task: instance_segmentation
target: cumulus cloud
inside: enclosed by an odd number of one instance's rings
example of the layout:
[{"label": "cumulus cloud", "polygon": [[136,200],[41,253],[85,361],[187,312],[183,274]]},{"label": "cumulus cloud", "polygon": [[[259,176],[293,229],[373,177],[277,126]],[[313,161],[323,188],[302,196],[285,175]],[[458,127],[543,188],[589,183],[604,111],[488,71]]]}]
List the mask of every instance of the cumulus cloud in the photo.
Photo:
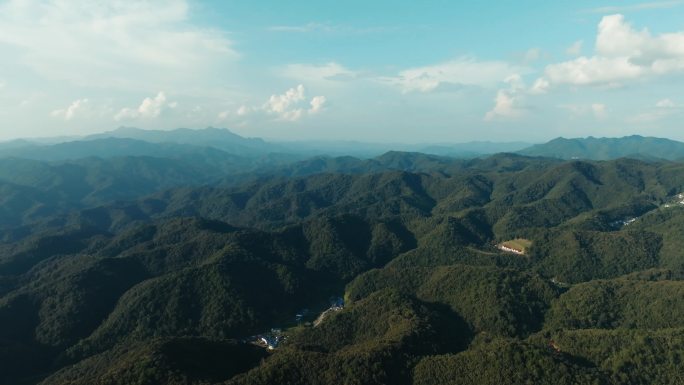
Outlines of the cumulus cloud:
[{"label": "cumulus cloud", "polygon": [[213,68],[218,75],[218,68],[235,60],[238,56],[232,47],[232,43],[222,31],[195,27],[188,23],[189,6],[187,0],[156,0],[138,1],[116,0],[109,1],[71,0],[10,0],[0,3],[0,43],[19,48],[8,55],[0,54],[0,60],[12,62],[32,69],[45,78],[69,82],[76,85],[127,88],[135,87],[144,88],[170,81],[185,84],[208,78],[207,73]]},{"label": "cumulus cloud", "polygon": [[324,110],[327,103],[327,97],[320,95],[307,99],[305,86],[300,84],[295,87],[290,88],[281,94],[272,94],[267,101],[259,106],[242,105],[238,108],[234,110],[228,110],[220,112],[216,117],[220,120],[234,119],[233,120],[245,122],[247,118],[259,120],[265,118],[270,119],[274,118],[278,121],[298,121],[306,116],[318,114]]},{"label": "cumulus cloud", "polygon": [[644,75],[644,69],[633,63],[626,57],[616,57],[614,58],[594,56],[589,58],[585,57],[581,57],[573,61],[556,64],[548,66],[545,71],[545,77],[550,84],[591,85],[601,85],[616,86],[625,80],[636,79]]},{"label": "cumulus cloud", "polygon": [[291,106],[297,104],[305,99],[304,92],[305,94],[304,86],[300,84],[295,88],[288,89],[284,94],[278,95],[272,95],[264,107],[268,113],[282,114],[288,112]]},{"label": "cumulus cloud", "polygon": [[547,92],[550,86],[550,84],[548,80],[544,78],[538,78],[534,83],[530,89],[529,92],[532,94],[543,94]]},{"label": "cumulus cloud", "polygon": [[429,92],[447,89],[461,88],[465,86],[486,86],[493,87],[512,75],[524,72],[524,69],[513,66],[505,62],[495,61],[479,61],[471,57],[463,57],[452,61],[431,66],[413,68],[401,71],[397,76],[381,78],[381,82],[399,87],[404,92]]},{"label": "cumulus cloud", "polygon": [[311,99],[309,113],[314,114],[319,112],[323,109],[325,104],[327,100],[325,96],[315,96],[315,97]]},{"label": "cumulus cloud", "polygon": [[498,90],[495,100],[495,105],[493,109],[486,113],[485,118],[486,121],[491,121],[512,118],[518,118],[523,114],[515,105],[516,99],[511,93],[504,90]]},{"label": "cumulus cloud", "polygon": [[54,110],[50,114],[51,116],[59,118],[66,120],[71,120],[80,112],[84,111],[87,107],[89,103],[89,99],[83,98],[85,99],[80,99],[72,102],[67,108]]},{"label": "cumulus cloud", "polygon": [[291,121],[295,121],[300,120],[305,114],[315,114],[321,111],[326,102],[325,96],[315,96],[309,101],[308,109],[306,104],[305,87],[301,84],[288,90],[284,94],[276,95],[272,95],[267,102],[263,105],[261,109],[270,115],[275,115],[278,120]]},{"label": "cumulus cloud", "polygon": [[495,104],[492,110],[486,113],[484,119],[487,121],[514,120],[519,118],[525,115],[526,111],[522,104],[524,99],[525,85],[520,75],[514,74],[504,80],[508,84],[508,88],[498,90],[495,99]]},{"label": "cumulus cloud", "polygon": [[167,98],[164,92],[160,92],[154,97],[146,97],[137,108],[123,108],[115,115],[114,119],[118,121],[122,120],[144,118],[156,118],[160,116],[165,109],[172,109],[177,106],[177,102],[167,102]]},{"label": "cumulus cloud", "polygon": [[626,21],[623,15],[616,14],[603,17],[598,27],[594,55],[589,57],[582,56],[573,60],[549,65],[545,68],[544,77],[551,85],[560,85],[564,84],[576,86],[592,85],[607,86],[618,86],[630,81],[648,77],[659,76],[684,71],[684,32],[667,33],[655,36],[646,29],[638,30]]}]

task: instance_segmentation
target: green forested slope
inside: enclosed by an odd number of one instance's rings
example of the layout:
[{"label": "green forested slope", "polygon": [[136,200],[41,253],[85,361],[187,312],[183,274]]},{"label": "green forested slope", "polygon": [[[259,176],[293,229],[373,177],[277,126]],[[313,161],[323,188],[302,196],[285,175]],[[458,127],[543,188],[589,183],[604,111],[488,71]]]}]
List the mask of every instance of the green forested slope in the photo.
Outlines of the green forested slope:
[{"label": "green forested slope", "polygon": [[[503,154],[481,159],[459,160],[416,154],[392,153],[371,160],[319,158],[233,178],[219,172],[220,183],[203,184],[209,175],[192,175],[198,163],[141,159],[80,160],[61,164],[8,160],[1,175],[1,212],[9,214],[0,232],[0,357],[0,382],[26,384],[121,383],[348,384],[625,383],[677,383],[681,349],[682,287],[684,212],[678,194],[684,192],[684,167],[677,163],[622,159],[611,161],[562,161]],[[285,341],[273,352],[241,342],[272,328],[284,328]],[[345,296],[345,310],[331,313],[316,328],[308,323],[326,308],[330,296]],[[499,243],[522,237],[531,244],[524,255],[498,250]],[[306,320],[295,321],[297,313],[308,313]]]}]

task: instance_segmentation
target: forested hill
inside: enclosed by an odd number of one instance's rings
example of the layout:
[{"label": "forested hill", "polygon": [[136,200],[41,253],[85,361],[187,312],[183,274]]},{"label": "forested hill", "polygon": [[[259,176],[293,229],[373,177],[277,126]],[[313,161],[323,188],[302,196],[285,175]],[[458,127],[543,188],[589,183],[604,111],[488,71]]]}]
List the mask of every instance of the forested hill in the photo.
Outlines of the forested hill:
[{"label": "forested hill", "polygon": [[564,138],[556,138],[546,143],[534,145],[518,152],[524,155],[550,157],[565,159],[609,160],[627,157],[648,160],[662,159],[669,160],[677,160],[684,159],[684,143],[667,139],[634,135],[618,138],[597,138],[593,137],[568,139]]},{"label": "forested hill", "polygon": [[[0,161],[1,210],[0,245],[0,383],[17,384],[471,384],[674,384],[682,382],[681,366],[684,350],[684,194],[684,163],[622,159],[607,161],[562,160],[510,154],[460,160],[417,153],[392,152],[372,159],[320,157],[237,172],[229,168],[231,160],[211,162],[191,156],[88,158],[56,162],[10,159]],[[274,350],[265,349],[254,336],[284,336]]]}]

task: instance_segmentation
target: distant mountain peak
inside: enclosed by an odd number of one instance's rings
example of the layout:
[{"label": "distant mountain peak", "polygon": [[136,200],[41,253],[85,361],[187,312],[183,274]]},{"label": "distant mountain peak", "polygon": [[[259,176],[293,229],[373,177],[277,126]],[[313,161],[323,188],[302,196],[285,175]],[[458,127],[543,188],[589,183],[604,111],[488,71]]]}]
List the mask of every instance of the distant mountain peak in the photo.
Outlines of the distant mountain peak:
[{"label": "distant mountain peak", "polygon": [[666,138],[646,137],[637,134],[621,137],[603,137],[599,138],[591,136],[584,138],[568,138],[558,137],[546,143],[534,145],[518,152],[523,155],[570,159],[608,160],[626,157],[651,160],[656,159],[676,160],[684,158],[684,143]]},{"label": "distant mountain peak", "polygon": [[220,133],[228,135],[237,136],[242,138],[240,135],[236,134],[227,128],[218,128],[210,126],[205,128],[199,129],[184,128],[184,127],[166,130],[145,129],[127,126],[121,126],[113,130],[104,132],[100,134],[90,135],[95,136],[122,134],[131,134],[138,135],[142,134],[155,135],[171,135],[175,133],[193,133],[197,134],[210,133]]},{"label": "distant mountain peak", "polygon": [[211,147],[237,154],[243,154],[249,152],[259,152],[264,153],[276,151],[279,147],[273,144],[269,144],[259,138],[245,138],[225,128],[208,127],[203,129],[180,128],[168,130],[150,130],[133,127],[122,126],[114,130],[98,134],[88,136],[84,140],[91,140],[107,138],[123,138],[139,140],[154,143],[167,143],[186,144],[207,147]]}]

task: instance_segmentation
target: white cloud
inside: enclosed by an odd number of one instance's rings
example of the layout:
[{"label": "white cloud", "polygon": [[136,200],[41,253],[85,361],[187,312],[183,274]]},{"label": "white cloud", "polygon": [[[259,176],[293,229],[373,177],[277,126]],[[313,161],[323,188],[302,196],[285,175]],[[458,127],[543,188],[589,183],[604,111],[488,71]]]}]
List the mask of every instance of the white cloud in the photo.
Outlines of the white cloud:
[{"label": "white cloud", "polygon": [[0,89],[5,88],[6,86],[6,82],[4,80],[0,80]]},{"label": "white cloud", "polygon": [[314,82],[320,82],[330,84],[337,82],[354,79],[359,75],[356,72],[352,71],[337,63],[333,62],[329,62],[322,65],[300,64],[292,64],[288,65],[280,72],[282,76],[299,81]]},{"label": "white cloud", "polygon": [[304,86],[300,84],[296,88],[292,88],[281,95],[272,95],[264,107],[267,113],[272,114],[276,114],[280,120],[293,121],[297,121],[306,113],[318,113],[326,101],[325,96],[315,96],[309,103],[311,107],[307,110],[301,105],[305,98],[305,91]]},{"label": "white cloud", "polygon": [[486,113],[485,118],[486,121],[491,121],[509,118],[519,118],[523,113],[515,107],[515,99],[513,95],[505,90],[498,90],[495,100],[495,105],[493,109]]},{"label": "white cloud", "polygon": [[627,120],[630,121],[640,123],[646,123],[659,121],[671,117],[675,117],[675,116],[681,120],[680,116],[684,111],[684,104],[675,103],[672,99],[666,98],[658,101],[653,107],[630,118]]},{"label": "white cloud", "polygon": [[624,15],[616,14],[603,17],[598,27],[598,34],[596,40],[596,51],[598,55],[609,57],[620,57],[635,58],[644,53],[643,50],[649,50],[648,45],[655,43],[646,29],[639,31],[635,30],[631,25],[624,20]]},{"label": "white cloud", "polygon": [[176,108],[178,103],[172,102],[167,103],[167,98],[164,92],[160,92],[154,97],[146,97],[137,108],[123,108],[115,115],[114,119],[118,121],[120,120],[144,118],[156,118],[160,116],[164,110]]},{"label": "white cloud", "polygon": [[86,109],[89,103],[89,99],[78,99],[80,100],[73,101],[67,108],[54,110],[50,114],[51,116],[59,118],[66,120],[71,120],[80,112]]},{"label": "white cloud", "polygon": [[644,75],[644,69],[634,64],[626,57],[610,58],[595,56],[590,58],[582,57],[572,61],[550,65],[545,70],[545,78],[550,84],[591,85],[607,85],[611,86],[618,85],[623,81],[631,79],[636,79]]},{"label": "white cloud", "polygon": [[304,113],[304,109],[293,109],[295,110],[291,110],[285,111],[279,114],[279,118],[280,120],[289,121],[297,121],[301,118]]},{"label": "white cloud", "polygon": [[241,108],[240,106],[236,112],[236,114],[239,116],[244,116],[248,114],[252,111],[252,108],[242,105]]},{"label": "white cloud", "polygon": [[[321,112],[327,100],[325,96],[314,96],[306,105],[305,87],[301,84],[288,90],[284,94],[276,95],[272,95],[266,103],[259,109],[270,115],[275,115],[277,120],[290,121],[299,121],[304,115],[308,114],[312,115]],[[238,115],[246,115],[250,110],[248,107],[242,106],[238,111]],[[259,110],[256,108],[252,108],[252,110]]]},{"label": "white cloud", "polygon": [[194,27],[187,22],[189,5],[186,0],[109,1],[71,0],[11,0],[0,3],[0,43],[12,46],[17,50],[6,50],[7,56],[0,52],[0,60],[11,61],[32,69],[45,78],[69,82],[76,85],[93,87],[145,88],[171,82],[186,84],[209,78],[209,69],[215,69],[233,61],[238,57],[224,33],[217,30]]},{"label": "white cloud", "polygon": [[661,108],[674,108],[678,106],[670,99],[666,98],[661,100],[656,103],[656,107]]},{"label": "white cloud", "polygon": [[578,40],[571,45],[566,49],[566,54],[570,55],[571,56],[577,56],[581,54],[582,52],[583,45],[583,41],[582,40]]},{"label": "white cloud", "polygon": [[636,123],[645,123],[658,121],[676,114],[681,114],[684,110],[684,106],[676,103],[667,97],[666,99],[658,100],[653,107],[630,118],[627,120]]},{"label": "white cloud", "polygon": [[520,75],[516,74],[508,77],[505,81],[509,86],[507,89],[502,89],[498,90],[495,100],[495,104],[492,110],[486,113],[484,119],[487,121],[512,120],[520,118],[525,115],[526,111],[522,106],[525,89],[525,85]]},{"label": "white cloud", "polygon": [[579,86],[588,85],[611,86],[619,86],[625,82],[655,76],[660,76],[684,71],[684,32],[669,33],[653,36],[647,29],[637,30],[627,23],[622,15],[617,14],[603,17],[599,24],[594,56],[588,57],[582,56],[570,61],[553,64],[546,67],[544,76],[551,85],[558,85],[565,84]]},{"label": "white cloud", "polygon": [[319,112],[323,109],[325,104],[326,104],[327,100],[325,96],[315,96],[315,97],[311,99],[309,113],[314,114]]},{"label": "white cloud", "polygon": [[381,78],[381,82],[401,88],[403,92],[428,92],[447,89],[461,88],[465,86],[486,86],[491,87],[495,86],[510,76],[518,73],[525,72],[524,69],[515,67],[505,62],[495,61],[479,61],[471,57],[463,57],[452,61],[431,66],[413,68],[401,71],[397,76]]},{"label": "white cloud", "polygon": [[272,95],[269,100],[265,106],[266,111],[270,113],[282,114],[288,111],[291,105],[297,104],[305,99],[304,92],[304,86],[300,84],[296,88],[292,88],[288,90],[283,94],[279,95]]},{"label": "white cloud", "polygon": [[550,85],[549,81],[543,78],[538,78],[534,83],[530,89],[529,92],[532,94],[543,94],[547,92],[550,86]]}]

